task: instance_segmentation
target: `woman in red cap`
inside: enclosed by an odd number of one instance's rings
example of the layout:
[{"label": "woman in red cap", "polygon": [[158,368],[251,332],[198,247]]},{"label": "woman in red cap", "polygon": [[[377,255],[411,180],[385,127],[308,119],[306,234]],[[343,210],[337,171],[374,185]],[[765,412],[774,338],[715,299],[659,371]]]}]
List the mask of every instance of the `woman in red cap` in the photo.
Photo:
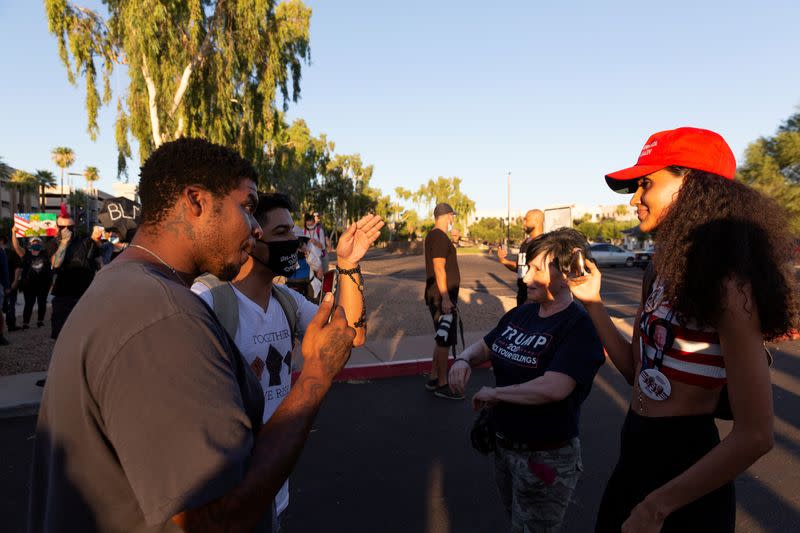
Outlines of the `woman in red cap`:
[{"label": "woman in red cap", "polygon": [[[634,194],[630,204],[637,208],[641,231],[656,233],[656,249],[651,274],[646,276],[631,343],[614,326],[600,296],[601,274],[593,263],[586,277],[572,284],[573,294],[583,302],[613,363],[633,388],[629,411],[622,429],[620,457],[604,493],[596,524],[597,532],[735,531],[735,503],[733,480],[773,446],[773,412],[770,376],[763,341],[787,334],[796,322],[797,306],[790,269],[793,243],[786,229],[786,215],[776,203],[734,179],[736,166],[732,151],[721,136],[705,129],[681,128],[653,134],[647,141],[635,166],[605,176],[609,186],[617,192]],[[725,412],[736,421],[731,432],[721,441],[713,418]]]}]

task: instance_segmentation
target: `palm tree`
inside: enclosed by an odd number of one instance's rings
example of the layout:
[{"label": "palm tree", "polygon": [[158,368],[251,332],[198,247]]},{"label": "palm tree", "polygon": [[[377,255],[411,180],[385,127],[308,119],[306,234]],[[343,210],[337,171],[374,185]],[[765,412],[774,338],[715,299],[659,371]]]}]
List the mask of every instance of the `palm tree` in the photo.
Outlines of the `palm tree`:
[{"label": "palm tree", "polygon": [[97,167],[91,166],[87,166],[82,174],[87,182],[87,187],[90,193],[94,190],[93,183],[100,179],[99,172]]},{"label": "palm tree", "polygon": [[56,185],[56,178],[52,172],[47,170],[37,170],[35,177],[38,183],[40,194],[40,211],[45,212],[46,210],[46,190],[48,187],[52,187]]},{"label": "palm tree", "polygon": [[64,193],[63,189],[64,181],[64,170],[72,165],[75,160],[75,153],[70,147],[56,147],[51,151],[51,156],[56,165],[61,168],[61,202],[64,203]]},{"label": "palm tree", "polygon": [[11,174],[10,166],[9,168],[2,160],[2,156],[0,156],[0,179],[5,180],[9,179]]},{"label": "palm tree", "polygon": [[[12,193],[12,212],[16,213],[19,209],[19,205],[17,195],[20,193],[24,194],[36,190],[37,181],[35,176],[23,170],[17,170],[10,176],[9,186]],[[26,207],[25,203],[25,196],[23,196],[23,210],[30,209],[30,201]]]}]

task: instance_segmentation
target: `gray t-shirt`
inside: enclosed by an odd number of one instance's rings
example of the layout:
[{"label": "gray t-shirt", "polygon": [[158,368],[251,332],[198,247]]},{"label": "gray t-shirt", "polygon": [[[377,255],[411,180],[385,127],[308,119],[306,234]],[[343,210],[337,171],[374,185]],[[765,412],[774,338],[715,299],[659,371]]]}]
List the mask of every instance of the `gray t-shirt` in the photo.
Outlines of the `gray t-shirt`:
[{"label": "gray t-shirt", "polygon": [[[219,498],[238,485],[244,476],[264,408],[263,393],[259,382],[209,308],[170,274],[151,264],[116,261],[100,271],[67,320],[54,349],[38,420],[34,451],[29,518],[30,532],[119,531],[131,532],[180,531],[170,520],[173,515]],[[264,521],[269,528],[269,506]]]}]

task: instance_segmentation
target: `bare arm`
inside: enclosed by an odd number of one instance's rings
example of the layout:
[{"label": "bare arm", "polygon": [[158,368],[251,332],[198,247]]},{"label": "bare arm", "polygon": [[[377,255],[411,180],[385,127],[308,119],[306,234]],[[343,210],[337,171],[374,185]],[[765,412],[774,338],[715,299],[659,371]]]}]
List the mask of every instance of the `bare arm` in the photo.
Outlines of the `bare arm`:
[{"label": "bare arm", "polygon": [[564,399],[575,389],[576,381],[569,376],[560,372],[547,371],[540,377],[524,383],[494,389],[497,401],[525,405],[538,405],[560,401]]},{"label": "bare arm", "polygon": [[12,240],[12,246],[17,255],[21,258],[25,256],[25,250],[21,245],[16,234],[16,227],[14,227],[11,232]]},{"label": "bare arm", "polygon": [[[337,267],[346,271],[357,267],[370,247],[380,235],[380,230],[384,224],[383,220],[377,215],[367,215],[350,226],[341,236],[337,250]],[[359,281],[363,286],[363,275],[354,272],[352,279],[349,275],[339,275],[339,293],[340,303],[344,308],[348,323],[353,327],[361,319],[364,308],[364,301],[362,292],[359,287]],[[357,328],[353,346],[362,346],[366,339],[366,325]]]},{"label": "bare arm", "polygon": [[[344,309],[348,323],[352,325],[356,324],[360,319],[362,315],[363,307],[362,293],[359,289],[358,281],[360,281],[360,274],[353,274],[353,278],[347,275],[339,275],[339,298],[340,304]],[[366,325],[356,328],[356,335],[353,342],[353,346],[359,346],[363,345],[366,339]],[[356,267],[344,261],[339,261],[337,266],[346,270]]]},{"label": "bare arm", "polygon": [[200,507],[179,513],[172,518],[173,523],[187,532],[211,532],[252,531],[262,518],[280,488],[288,477],[300,454],[322,401],[336,375],[347,361],[355,332],[348,325],[342,309],[338,307],[331,324],[325,324],[332,308],[332,298],[326,297],[308,329],[303,344],[304,368],[296,384],[265,426],[258,433],[248,469],[240,485],[226,495]]},{"label": "bare arm", "polygon": [[685,472],[651,493],[630,515],[631,528],[623,531],[638,531],[639,524],[658,523],[672,512],[720,487],[742,473],[773,447],[773,413],[772,390],[769,371],[765,358],[758,314],[748,286],[741,292],[733,281],[727,287],[726,308],[717,327],[727,374],[729,399],[734,417],[733,429],[729,435]]},{"label": "bare arm", "polygon": [[477,366],[489,360],[491,353],[490,349],[482,339],[466,348],[453,364],[449,370],[448,380],[451,390],[460,394],[463,394],[467,383],[471,375],[471,371],[472,367]]},{"label": "bare arm", "polygon": [[62,238],[57,249],[52,258],[52,265],[53,269],[58,269],[63,263],[65,256],[66,250],[68,246],[72,236],[71,232],[68,230],[62,230]]},{"label": "bare arm", "polygon": [[507,256],[507,251],[504,247],[500,247],[497,251],[498,259],[500,263],[513,272],[517,272],[517,263],[508,259]]},{"label": "bare arm", "polygon": [[[611,318],[600,297],[601,274],[597,266],[593,262],[586,260],[586,267],[587,275],[575,281],[569,281],[572,294],[583,303],[596,329],[602,343],[609,357],[617,369],[631,386],[634,381],[635,366],[632,343],[627,340],[612,322]],[[640,305],[634,327],[634,343],[638,338],[638,318],[642,310]]]},{"label": "bare arm", "polygon": [[441,297],[441,311],[446,314],[452,312],[454,304],[450,299],[449,293],[447,287],[446,268],[445,270],[446,258],[432,258],[433,266],[437,290],[438,290]]}]

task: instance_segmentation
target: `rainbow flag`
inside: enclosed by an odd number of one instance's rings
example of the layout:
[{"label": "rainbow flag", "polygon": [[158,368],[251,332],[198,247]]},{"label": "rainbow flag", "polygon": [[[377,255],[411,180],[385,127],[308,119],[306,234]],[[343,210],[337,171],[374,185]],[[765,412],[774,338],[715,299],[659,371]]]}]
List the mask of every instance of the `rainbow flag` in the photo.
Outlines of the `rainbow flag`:
[{"label": "rainbow flag", "polygon": [[34,236],[47,237],[56,237],[58,232],[57,223],[57,215],[52,213],[15,213],[14,218],[15,232],[18,237],[30,237]]}]

